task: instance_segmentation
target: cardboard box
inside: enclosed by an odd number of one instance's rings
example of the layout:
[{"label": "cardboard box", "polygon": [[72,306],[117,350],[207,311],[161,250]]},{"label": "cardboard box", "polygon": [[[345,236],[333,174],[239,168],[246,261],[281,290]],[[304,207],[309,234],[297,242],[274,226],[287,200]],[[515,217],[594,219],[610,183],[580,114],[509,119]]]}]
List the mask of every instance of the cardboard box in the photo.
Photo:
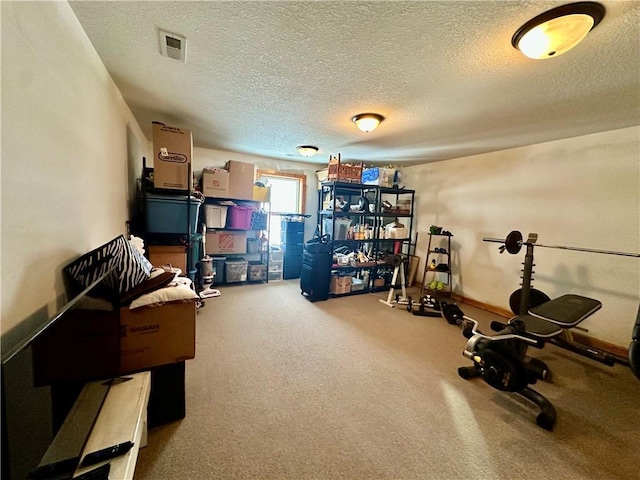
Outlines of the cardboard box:
[{"label": "cardboard box", "polygon": [[362,172],[361,183],[369,185],[377,185],[383,187],[392,187],[395,182],[396,169],[377,167],[371,168],[364,168]]},{"label": "cardboard box", "polygon": [[253,185],[253,200],[261,202],[270,202],[270,187],[264,187]]},{"label": "cardboard box", "polygon": [[202,191],[205,197],[216,198],[230,198],[229,189],[229,171],[221,168],[216,168],[212,169],[204,169],[202,175]]},{"label": "cardboard box", "polygon": [[351,276],[342,276],[332,275],[330,285],[330,292],[334,294],[342,294],[351,292],[351,287],[352,283]]},{"label": "cardboard box", "polygon": [[[188,190],[192,188],[193,179],[189,169],[192,161],[193,143],[191,131],[174,127],[170,127],[159,123],[153,123],[153,145],[154,187],[158,188]],[[164,155],[162,149],[166,149],[168,154]]]},{"label": "cardboard box", "polygon": [[253,200],[254,168],[254,164],[230,160],[226,163],[225,167],[229,172],[229,198],[233,199],[248,200]]},{"label": "cardboard box", "polygon": [[34,346],[34,381],[37,386],[49,385],[55,382],[72,382],[107,378],[134,371],[195,358],[195,325],[196,311],[195,302],[181,303],[170,303],[157,307],[145,308],[132,311],[125,307],[108,310],[91,310],[89,315],[86,310],[71,310],[72,315],[67,315],[64,322],[55,323],[38,337]]},{"label": "cardboard box", "polygon": [[185,275],[187,271],[186,266],[186,261],[187,251],[185,246],[159,245],[148,245],[149,259],[153,266],[157,266],[157,267],[169,264],[173,267],[180,268]]},{"label": "cardboard box", "polygon": [[127,307],[120,308],[120,369],[122,373],[144,369],[162,365],[184,361],[195,357],[195,329],[196,309],[195,302],[168,303],[158,307],[146,308],[131,310]]},{"label": "cardboard box", "polygon": [[242,253],[246,253],[246,232],[230,231],[218,230],[220,231],[207,232],[206,237],[206,246],[207,254],[219,254]]}]

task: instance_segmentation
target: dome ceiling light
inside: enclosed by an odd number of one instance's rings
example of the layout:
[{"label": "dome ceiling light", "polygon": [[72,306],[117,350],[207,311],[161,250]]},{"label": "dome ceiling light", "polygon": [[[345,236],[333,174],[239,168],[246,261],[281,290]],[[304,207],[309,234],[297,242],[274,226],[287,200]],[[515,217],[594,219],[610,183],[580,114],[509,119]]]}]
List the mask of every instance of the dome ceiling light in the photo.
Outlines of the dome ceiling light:
[{"label": "dome ceiling light", "polygon": [[297,150],[299,154],[305,157],[311,157],[318,153],[318,147],[309,145],[302,145],[297,147]]},{"label": "dome ceiling light", "polygon": [[373,113],[365,113],[363,114],[359,114],[353,117],[352,120],[361,131],[368,132],[375,130],[384,119],[385,118],[381,115]]},{"label": "dome ceiling light", "polygon": [[567,52],[583,40],[589,32],[599,24],[605,14],[605,7],[595,2],[578,2],[554,8],[535,17],[524,24],[514,34],[511,41],[512,45],[528,57],[535,59],[543,59],[555,57]]}]

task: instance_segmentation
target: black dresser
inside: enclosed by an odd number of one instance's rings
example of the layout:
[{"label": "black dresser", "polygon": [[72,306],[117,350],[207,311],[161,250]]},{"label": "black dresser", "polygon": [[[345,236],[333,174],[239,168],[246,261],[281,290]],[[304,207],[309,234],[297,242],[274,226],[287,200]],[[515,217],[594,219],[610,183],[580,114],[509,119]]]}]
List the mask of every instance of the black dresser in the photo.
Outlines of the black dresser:
[{"label": "black dresser", "polygon": [[304,221],[296,221],[282,220],[281,225],[281,243],[284,253],[283,278],[290,279],[299,278],[301,274],[302,260],[304,241]]}]

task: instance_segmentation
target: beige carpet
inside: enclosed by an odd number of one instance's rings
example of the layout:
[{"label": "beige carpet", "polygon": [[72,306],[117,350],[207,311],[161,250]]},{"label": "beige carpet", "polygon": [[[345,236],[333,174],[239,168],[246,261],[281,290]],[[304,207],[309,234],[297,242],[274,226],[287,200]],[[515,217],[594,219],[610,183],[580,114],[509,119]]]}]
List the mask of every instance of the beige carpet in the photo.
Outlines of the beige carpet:
[{"label": "beige carpet", "polygon": [[[552,345],[530,353],[546,361],[553,372],[553,383],[540,383],[535,387],[555,404],[559,418],[553,433],[535,426],[536,409],[515,394],[499,392],[478,379],[466,381],[457,376],[457,367],[472,364],[461,355],[466,343],[460,328],[440,319],[410,315],[404,308],[390,308],[377,301],[385,294],[367,294],[312,303],[301,296],[298,281],[294,280],[224,288],[220,297],[208,300],[198,315],[196,359],[186,362],[187,418],[149,431],[148,446],[140,451],[135,480],[214,479],[640,479],[638,462],[640,446],[640,383],[625,366],[607,367]],[[497,317],[462,304],[464,312],[486,322]]]}]

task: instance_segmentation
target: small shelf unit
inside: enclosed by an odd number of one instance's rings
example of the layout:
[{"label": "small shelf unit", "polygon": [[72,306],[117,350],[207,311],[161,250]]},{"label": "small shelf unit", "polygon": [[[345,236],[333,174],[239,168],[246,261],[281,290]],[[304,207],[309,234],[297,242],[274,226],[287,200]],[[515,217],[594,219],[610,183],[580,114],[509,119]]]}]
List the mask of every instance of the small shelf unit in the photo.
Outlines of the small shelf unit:
[{"label": "small shelf unit", "polygon": [[[445,295],[452,299],[453,291],[451,265],[451,239],[452,235],[449,233],[440,233],[442,234],[428,233],[429,237],[426,262],[422,281],[421,292],[421,296],[425,294]],[[441,290],[430,286],[433,282],[442,284]]]}]

